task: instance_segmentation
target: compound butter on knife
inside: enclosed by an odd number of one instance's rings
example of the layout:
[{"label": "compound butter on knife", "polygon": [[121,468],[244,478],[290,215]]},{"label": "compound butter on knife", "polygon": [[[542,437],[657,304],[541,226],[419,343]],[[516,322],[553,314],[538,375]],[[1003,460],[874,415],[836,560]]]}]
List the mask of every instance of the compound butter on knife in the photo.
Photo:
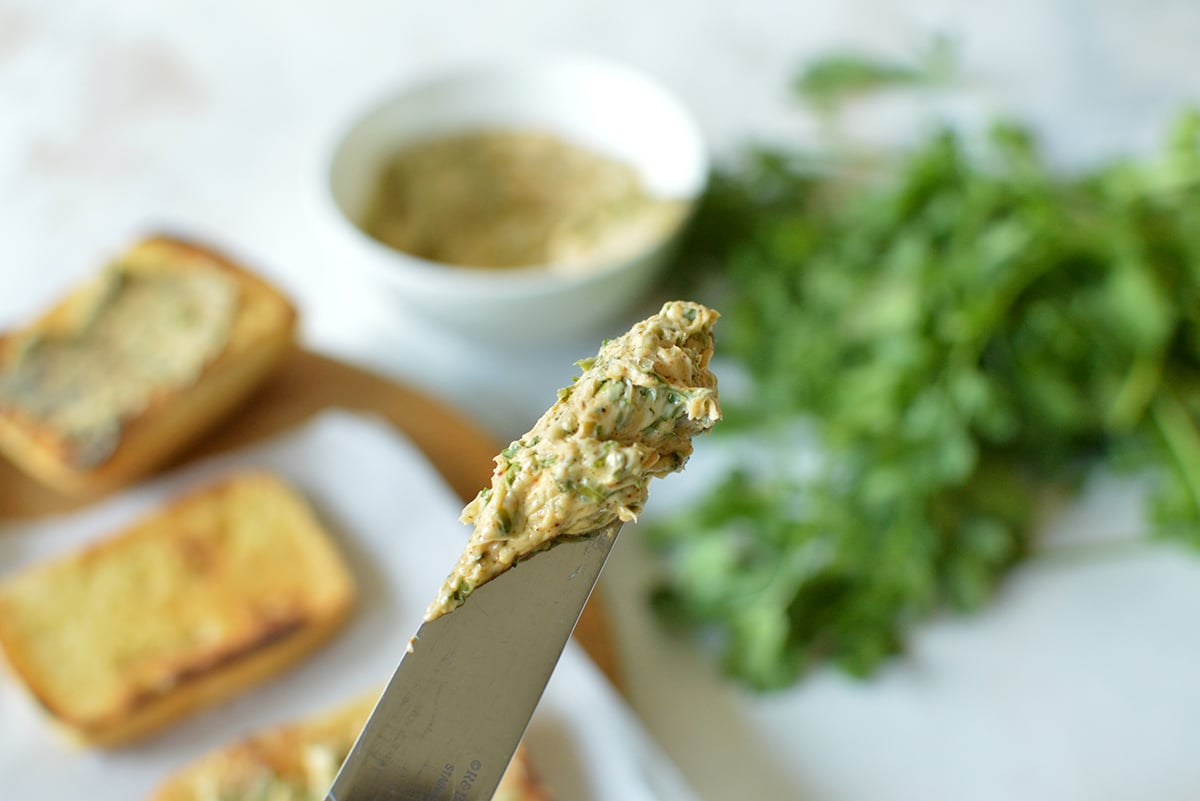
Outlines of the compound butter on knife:
[{"label": "compound butter on knife", "polygon": [[460,606],[474,590],[523,559],[561,540],[599,530],[614,522],[635,520],[647,499],[649,479],[681,470],[692,452],[692,437],[711,428],[721,418],[715,377],[708,367],[713,351],[712,329],[719,313],[695,302],[673,301],[623,335],[604,344],[596,357],[579,362],[584,371],[527,433],[496,456],[491,483],[463,510],[462,521],[475,526],[467,546],[425,615],[428,622]]}]

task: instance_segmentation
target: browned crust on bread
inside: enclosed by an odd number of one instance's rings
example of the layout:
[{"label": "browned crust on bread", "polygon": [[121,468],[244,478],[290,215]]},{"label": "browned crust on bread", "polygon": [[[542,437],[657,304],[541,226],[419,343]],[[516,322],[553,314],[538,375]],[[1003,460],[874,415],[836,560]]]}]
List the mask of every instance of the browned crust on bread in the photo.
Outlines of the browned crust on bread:
[{"label": "browned crust on bread", "polygon": [[492,801],[553,801],[553,798],[539,777],[532,759],[524,746],[519,746]]},{"label": "browned crust on bread", "polygon": [[[0,408],[0,447],[10,459],[43,482],[65,493],[86,496],[100,495],[145,475],[233,411],[284,358],[293,343],[298,314],[290,300],[271,284],[218,251],[198,243],[157,234],[138,242],[116,260],[135,268],[154,269],[154,265],[168,262],[176,269],[218,269],[237,280],[240,290],[238,309],[225,349],[205,367],[194,384],[180,390],[159,393],[142,413],[123,422],[121,441],[111,456],[97,467],[82,470],[73,464],[70,448],[55,431],[14,410]],[[31,332],[63,330],[77,324],[82,286],[77,288],[28,326],[0,337],[0,370],[11,357],[16,343]]]},{"label": "browned crust on bread", "polygon": [[315,622],[311,616],[296,616],[289,619],[267,621],[255,635],[243,641],[219,648],[180,663],[173,674],[170,689],[155,691],[145,688],[131,690],[106,715],[85,719],[75,717],[72,711],[52,701],[42,683],[37,680],[35,671],[19,656],[11,659],[16,672],[23,676],[29,693],[45,711],[70,727],[85,733],[94,733],[103,739],[103,733],[142,713],[142,711],[156,703],[168,692],[174,692],[190,682],[203,682],[208,676],[241,660],[252,658]]},{"label": "browned crust on bread", "polygon": [[[151,732],[192,711],[225,698],[286,668],[325,640],[346,620],[355,596],[353,578],[306,503],[274,475],[261,471],[243,472],[179,498],[118,533],[57,560],[28,568],[0,583],[0,650],[23,687],[64,732],[82,744],[103,746],[119,744]],[[148,542],[159,548],[148,551],[177,588],[158,594],[156,630],[178,635],[179,645],[157,648],[128,667],[115,668],[111,662],[84,667],[113,673],[120,669],[122,679],[107,681],[103,702],[80,710],[61,676],[50,676],[46,654],[38,655],[26,620],[48,617],[66,628],[82,617],[78,602],[114,603],[110,595],[82,593],[49,616],[38,604],[66,596],[47,591],[113,574],[99,568],[123,558],[136,578],[147,565],[147,555],[136,551]],[[228,547],[204,526],[225,523],[230,543],[251,526],[261,531],[260,520],[228,522],[256,500],[274,516],[278,527],[265,544],[285,557],[304,559],[304,567],[287,563],[269,585],[272,595],[246,585],[248,573],[257,567],[245,557],[224,552]],[[78,633],[84,645],[100,636],[120,638],[126,626],[148,627],[147,620],[105,619],[103,631],[90,628]],[[186,628],[188,620],[219,624],[223,634],[211,643],[199,643]],[[189,615],[197,605],[206,605],[201,614]],[[221,506],[236,492],[244,495]]]}]

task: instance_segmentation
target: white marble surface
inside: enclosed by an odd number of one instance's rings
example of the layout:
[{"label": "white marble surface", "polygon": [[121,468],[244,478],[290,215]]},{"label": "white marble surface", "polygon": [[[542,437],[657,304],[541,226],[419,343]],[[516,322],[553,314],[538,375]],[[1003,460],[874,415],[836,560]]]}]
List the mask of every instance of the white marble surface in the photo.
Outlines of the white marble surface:
[{"label": "white marble surface", "polygon": [[[0,0],[0,328],[27,317],[139,232],[161,227],[211,239],[240,254],[286,288],[301,305],[305,343],[417,385],[465,409],[502,440],[521,434],[597,342],[592,334],[519,349],[486,348],[428,330],[379,305],[350,283],[315,233],[312,200],[324,148],[348,114],[397,81],[461,59],[535,49],[582,51],[640,66],[674,88],[696,112],[718,156],[749,136],[807,136],[814,125],[786,103],[786,80],[806,56],[849,42],[900,54],[939,30],[959,39],[969,87],[937,102],[938,110],[970,126],[1000,108],[1035,122],[1054,158],[1067,165],[1154,144],[1173,108],[1200,99],[1200,7],[1187,0],[1017,0],[1003,4],[870,0],[826,4],[757,0],[472,3],[364,0],[160,2]],[[823,674],[790,693],[751,699],[727,685],[687,645],[660,642],[639,600],[649,570],[631,535],[619,550],[611,581],[634,707],[708,801],[761,797],[840,801],[855,799],[1192,799],[1200,792],[1200,765],[1190,750],[1200,734],[1200,640],[1192,625],[1200,611],[1200,560],[1165,549],[1139,550],[1129,557],[1088,563],[1043,561],[1019,572],[990,612],[968,621],[938,621],[921,630],[913,653],[866,686]],[[862,137],[901,141],[915,135],[920,117],[905,101],[889,100],[856,110],[851,122]],[[1089,533],[1129,498],[1100,490],[1098,512],[1080,512],[1063,530]],[[701,485],[702,468],[663,482],[661,509]]]}]

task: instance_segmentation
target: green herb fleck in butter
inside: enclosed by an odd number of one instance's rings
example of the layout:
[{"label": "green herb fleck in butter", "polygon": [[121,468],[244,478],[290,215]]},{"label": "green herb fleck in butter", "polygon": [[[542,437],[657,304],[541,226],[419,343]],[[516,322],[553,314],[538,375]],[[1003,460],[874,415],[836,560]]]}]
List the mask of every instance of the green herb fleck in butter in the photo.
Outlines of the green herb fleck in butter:
[{"label": "green herb fleck in butter", "polygon": [[238,286],[232,278],[213,272],[195,270],[161,271],[132,270],[115,264],[89,290],[88,307],[71,330],[30,334],[16,344],[14,355],[0,372],[0,405],[50,430],[65,446],[73,465],[85,469],[104,463],[116,449],[124,423],[146,409],[158,394],[190,385],[227,343],[238,302]]},{"label": "green herb fleck in butter", "polygon": [[472,591],[519,561],[563,538],[587,534],[615,522],[634,520],[646,501],[649,478],[681,470],[692,451],[692,436],[706,431],[721,418],[715,378],[708,367],[713,350],[712,327],[719,314],[699,304],[675,300],[619,338],[606,342],[595,358],[580,362],[583,372],[527,434],[497,455],[491,483],[463,510],[462,521],[475,526],[468,545],[425,616],[429,621],[458,607]]}]

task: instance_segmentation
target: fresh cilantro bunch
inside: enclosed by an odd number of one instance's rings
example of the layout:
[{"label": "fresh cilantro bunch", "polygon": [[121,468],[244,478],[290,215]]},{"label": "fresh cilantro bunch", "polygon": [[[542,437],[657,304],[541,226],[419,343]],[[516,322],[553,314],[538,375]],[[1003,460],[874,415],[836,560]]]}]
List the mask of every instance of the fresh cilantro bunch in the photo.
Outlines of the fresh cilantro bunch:
[{"label": "fresh cilantro bunch", "polygon": [[670,620],[717,632],[728,672],[756,688],[782,687],[824,660],[863,676],[901,648],[910,625],[938,608],[974,609],[987,601],[1004,573],[1029,551],[1036,510],[1048,488],[1070,490],[1096,463],[1139,468],[1156,482],[1151,511],[1161,530],[1200,540],[1200,114],[1182,113],[1161,155],[1109,164],[1083,175],[1065,176],[1046,167],[1028,130],[1000,123],[982,144],[943,129],[871,180],[823,168],[784,146],[752,150],[738,167],[717,173],[679,262],[691,271],[707,263],[721,270],[720,356],[737,362],[751,378],[751,393],[728,409],[726,429],[762,432],[806,422],[820,442],[821,468],[808,476],[785,469],[769,476],[736,470],[697,507],[649,528],[649,542],[665,556],[666,580],[654,600]]}]

